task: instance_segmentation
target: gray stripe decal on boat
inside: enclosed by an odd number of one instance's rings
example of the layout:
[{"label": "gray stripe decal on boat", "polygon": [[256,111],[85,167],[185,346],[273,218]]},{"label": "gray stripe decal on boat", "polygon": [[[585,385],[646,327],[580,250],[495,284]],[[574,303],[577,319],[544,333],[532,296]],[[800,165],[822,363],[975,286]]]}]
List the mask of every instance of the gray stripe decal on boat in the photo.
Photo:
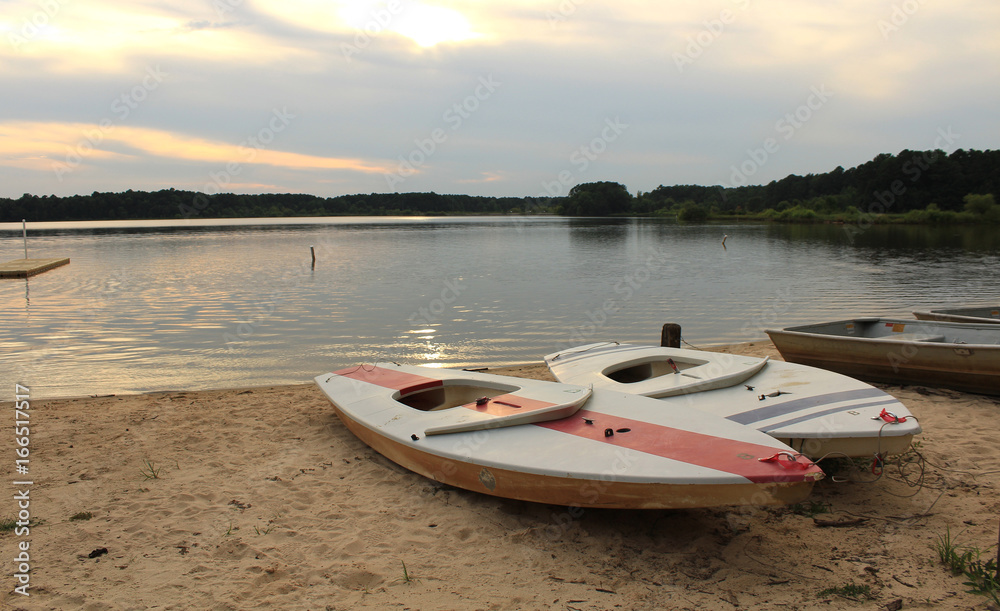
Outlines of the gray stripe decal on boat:
[{"label": "gray stripe decal on boat", "polygon": [[[745,425],[828,404],[860,399],[868,399],[887,395],[874,387],[870,388],[836,392],[813,396],[802,399],[786,401],[779,403],[771,403],[760,408],[728,416],[729,420]],[[839,409],[847,409],[845,406]]]},{"label": "gray stripe decal on boat", "polygon": [[890,397],[884,400],[839,407],[830,409],[796,418],[786,421],[770,425],[760,429],[763,432],[769,433],[780,428],[817,418],[837,413],[841,413],[848,409],[858,409],[866,407],[892,404],[899,403],[896,399]]}]

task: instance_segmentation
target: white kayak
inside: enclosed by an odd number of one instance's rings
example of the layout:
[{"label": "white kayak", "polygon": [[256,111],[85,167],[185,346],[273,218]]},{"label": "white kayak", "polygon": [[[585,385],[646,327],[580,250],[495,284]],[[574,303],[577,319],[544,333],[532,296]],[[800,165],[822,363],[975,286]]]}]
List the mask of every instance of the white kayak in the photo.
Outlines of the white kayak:
[{"label": "white kayak", "polygon": [[[684,349],[611,343],[585,345],[545,356],[545,360],[556,379],[564,383],[591,385],[595,388],[664,397],[664,401],[710,413],[766,433],[815,460],[830,456],[867,457],[905,452],[921,429],[918,421],[903,404],[890,395],[870,385],[846,376],[813,367],[762,358]],[[673,389],[682,384],[685,373],[699,376],[707,391],[691,390],[682,395],[663,395],[659,389]],[[738,372],[752,371],[756,365],[755,373],[742,379]],[[677,366],[678,373],[667,363],[668,359]]]},{"label": "white kayak", "polygon": [[567,383],[590,385],[658,398],[729,387],[743,382],[758,373],[767,363],[768,359],[682,349],[620,344],[615,341],[585,345],[545,356],[545,362],[558,380]]},{"label": "white kayak", "polygon": [[[465,489],[513,499],[579,507],[637,508],[683,508],[797,503],[805,499],[823,473],[816,465],[765,433],[718,417],[638,395],[572,385],[463,371],[380,363],[349,368],[315,377],[317,384],[331,401],[344,424],[366,444],[403,467],[437,481]],[[479,430],[464,430],[469,423],[479,423]],[[518,420],[523,411],[535,414]]]}]

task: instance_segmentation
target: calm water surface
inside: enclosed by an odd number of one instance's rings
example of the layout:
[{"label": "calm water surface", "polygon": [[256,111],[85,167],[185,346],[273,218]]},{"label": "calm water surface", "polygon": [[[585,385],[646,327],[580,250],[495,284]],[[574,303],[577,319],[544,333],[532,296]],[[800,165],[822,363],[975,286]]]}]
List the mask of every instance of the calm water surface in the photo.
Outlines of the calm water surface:
[{"label": "calm water surface", "polygon": [[[654,219],[476,218],[376,218],[239,220],[235,221],[29,224],[30,257],[71,257],[72,264],[29,279],[0,279],[0,381],[30,386],[33,398],[300,383],[324,372],[377,358],[446,367],[490,366],[539,360],[547,353],[581,343],[608,340],[657,344],[662,323],[679,322],[686,342],[701,346],[766,338],[765,328],[865,315],[907,316],[916,307],[1000,304],[1000,289],[995,276],[1000,253],[993,230],[976,228],[799,226],[745,224],[685,226]],[[20,225],[1,225],[0,261],[24,257]],[[310,246],[316,247],[317,263],[312,270]]]}]

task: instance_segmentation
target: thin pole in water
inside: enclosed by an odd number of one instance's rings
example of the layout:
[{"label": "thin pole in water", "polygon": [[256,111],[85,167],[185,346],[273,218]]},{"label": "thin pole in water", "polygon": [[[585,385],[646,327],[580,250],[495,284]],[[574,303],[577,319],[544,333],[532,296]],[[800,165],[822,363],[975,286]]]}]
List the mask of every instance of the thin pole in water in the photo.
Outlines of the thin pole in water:
[{"label": "thin pole in water", "polygon": [[28,255],[26,235],[26,223],[25,219],[22,219],[22,231],[23,235],[25,259],[28,260]]},{"label": "thin pole in water", "polygon": [[313,246],[310,246],[310,248],[312,259],[312,269],[315,269],[316,262],[316,258],[315,251]]}]

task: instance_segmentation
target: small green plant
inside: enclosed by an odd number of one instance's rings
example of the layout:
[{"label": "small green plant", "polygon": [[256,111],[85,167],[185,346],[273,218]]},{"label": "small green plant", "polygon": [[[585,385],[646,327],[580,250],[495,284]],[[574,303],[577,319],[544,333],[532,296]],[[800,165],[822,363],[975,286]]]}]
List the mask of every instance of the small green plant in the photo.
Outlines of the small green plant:
[{"label": "small green plant", "polygon": [[256,525],[255,524],[254,529],[257,535],[265,535],[269,533],[273,528],[273,524],[268,524],[266,527],[262,528]]},{"label": "small green plant", "polygon": [[159,473],[162,467],[156,467],[154,462],[148,459],[143,459],[143,467],[140,472],[146,480],[153,479],[159,479]]},{"label": "small green plant", "polygon": [[964,553],[960,553],[960,548],[955,544],[950,533],[950,529],[947,529],[945,535],[938,535],[938,543],[934,546],[937,552],[941,563],[945,564],[951,571],[953,575],[959,575],[963,573],[966,564],[968,552]]},{"label": "small green plant", "polygon": [[401,560],[401,562],[403,570],[403,574],[404,582],[409,583],[411,582],[411,579],[408,573],[408,571],[404,561]]},{"label": "small green plant", "polygon": [[981,551],[975,548],[976,557],[969,562],[964,574],[968,581],[963,584],[970,587],[970,592],[990,598],[996,605],[1000,606],[1000,581],[998,577],[997,562],[994,557],[983,563],[980,557]]},{"label": "small green plant", "polygon": [[223,535],[224,536],[230,536],[234,531],[240,529],[237,527],[235,527],[232,521],[230,521],[229,526],[227,530]]},{"label": "small green plant", "polygon": [[827,588],[817,594],[821,598],[834,595],[857,600],[862,598],[871,600],[873,597],[870,586],[866,584],[862,585],[848,584],[843,586]]},{"label": "small green plant", "polygon": [[982,558],[983,551],[977,547],[957,545],[953,539],[949,528],[944,535],[938,535],[938,543],[934,546],[942,563],[947,566],[953,575],[958,576],[962,575],[968,580],[963,583],[970,588],[969,592],[989,597],[995,604],[1000,605],[1000,580],[998,580],[998,568],[996,559],[992,558],[984,562]]},{"label": "small green plant", "polygon": [[68,519],[71,521],[82,521],[89,520],[93,518],[93,514],[90,512],[80,512],[73,515]]},{"label": "small green plant", "polygon": [[17,518],[0,518],[0,533],[13,532],[20,526],[27,526],[31,528],[34,528],[45,524],[45,520],[32,517],[27,523],[22,522],[19,526]]}]

